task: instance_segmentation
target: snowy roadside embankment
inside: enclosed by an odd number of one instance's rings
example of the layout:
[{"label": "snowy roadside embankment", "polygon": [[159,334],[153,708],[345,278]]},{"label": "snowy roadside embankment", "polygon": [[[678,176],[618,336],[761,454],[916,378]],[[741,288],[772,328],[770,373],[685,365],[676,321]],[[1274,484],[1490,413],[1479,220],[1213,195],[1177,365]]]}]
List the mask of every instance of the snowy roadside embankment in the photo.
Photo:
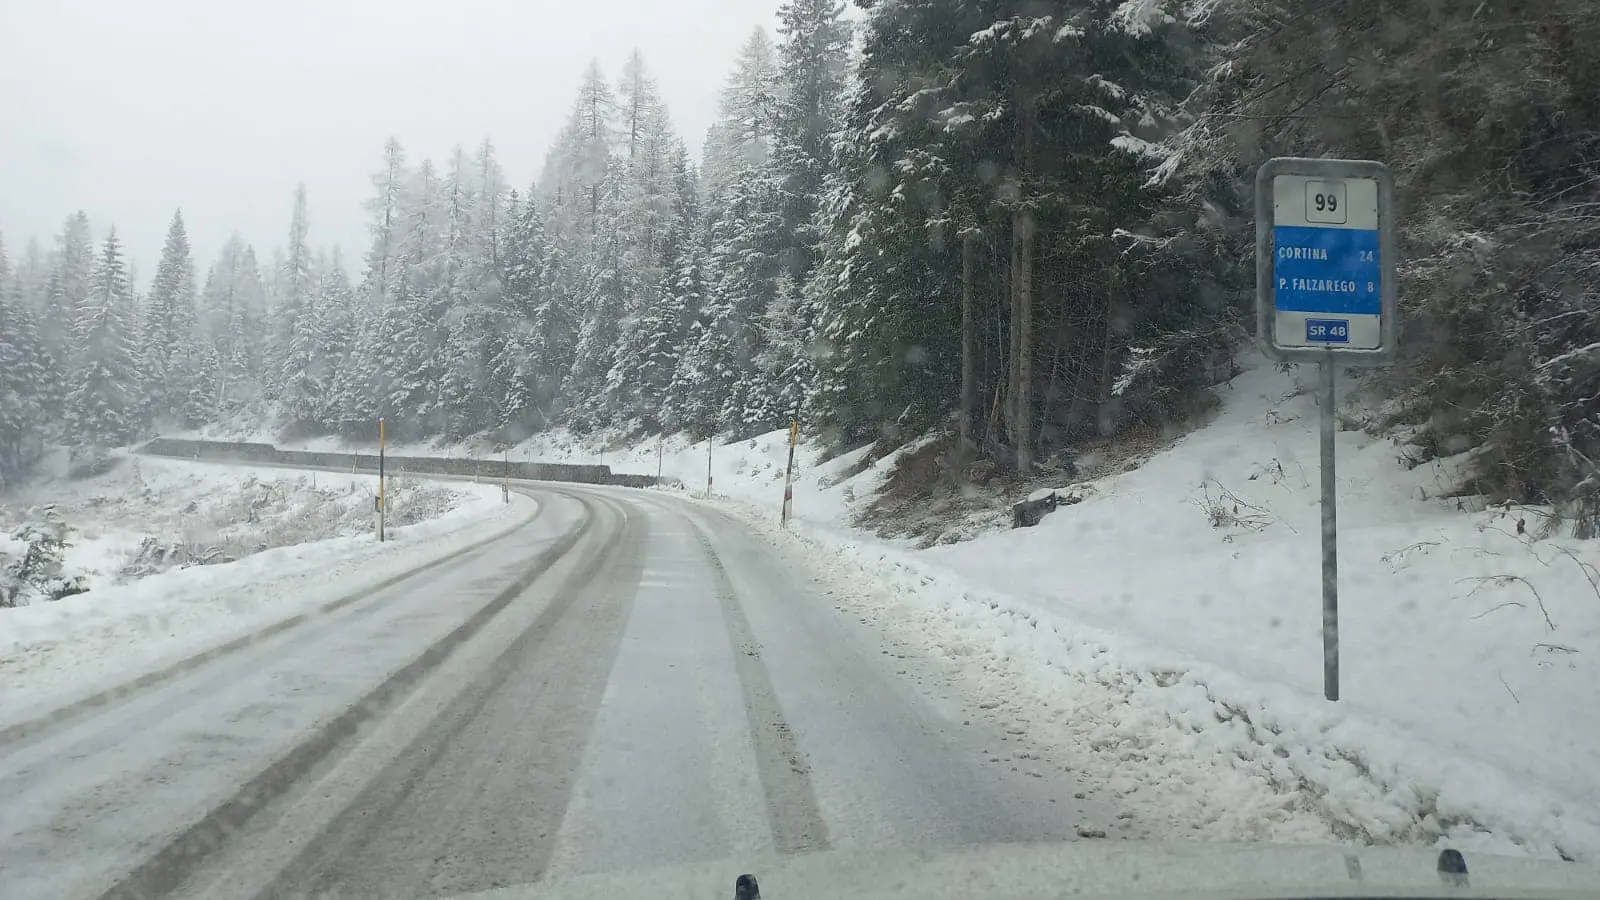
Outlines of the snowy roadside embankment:
[{"label": "snowy roadside embankment", "polygon": [[[1600,773],[1592,766],[1600,733],[1600,705],[1593,702],[1600,646],[1600,555],[1594,542],[1534,537],[1543,521],[1539,510],[1469,512],[1472,500],[1436,500],[1456,485],[1447,462],[1409,468],[1398,446],[1353,430],[1339,434],[1343,698],[1338,704],[1322,700],[1315,403],[1293,377],[1259,364],[1223,389],[1220,417],[1131,473],[1096,482],[1083,501],[1050,514],[1038,528],[991,533],[966,543],[916,552],[841,528],[842,486],[818,490],[839,460],[800,480],[795,531],[829,567],[842,597],[924,652],[949,659],[989,693],[984,711],[1007,715],[1043,743],[1096,752],[1123,803],[1215,839],[1318,839],[1299,813],[1312,812],[1341,838],[1379,843],[1408,842],[1589,858],[1600,856]],[[769,452],[754,481],[717,480],[754,521],[775,532]]]},{"label": "snowy roadside embankment", "polygon": [[48,515],[70,526],[61,569],[87,585],[87,593],[0,611],[0,726],[150,671],[379,582],[426,561],[469,546],[532,516],[537,505],[519,494],[507,506],[497,486],[407,480],[389,484],[390,541],[379,545],[373,534],[371,477],[133,458],[97,478],[40,484],[6,495],[0,516],[6,525]]}]

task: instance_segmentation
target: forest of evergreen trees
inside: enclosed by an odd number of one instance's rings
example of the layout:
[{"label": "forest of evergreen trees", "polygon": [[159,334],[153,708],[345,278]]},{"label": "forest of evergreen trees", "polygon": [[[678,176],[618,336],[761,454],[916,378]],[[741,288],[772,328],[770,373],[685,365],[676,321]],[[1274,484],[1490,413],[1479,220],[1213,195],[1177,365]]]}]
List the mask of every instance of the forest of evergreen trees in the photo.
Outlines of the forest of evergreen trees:
[{"label": "forest of evergreen trees", "polygon": [[0,251],[0,478],[26,469],[45,444],[119,445],[165,430],[274,411],[286,432],[367,437],[380,416],[402,437],[526,436],[545,429],[739,436],[780,428],[797,409],[808,431],[842,445],[950,430],[956,464],[983,458],[1010,472],[1054,464],[1077,441],[1186,418],[1205,389],[1228,377],[1248,329],[1253,277],[1250,179],[1261,160],[1282,155],[1375,158],[1396,168],[1403,225],[1404,359],[1384,381],[1393,398],[1379,427],[1403,430],[1424,457],[1476,448],[1480,488],[1498,496],[1573,502],[1592,514],[1600,491],[1600,316],[1596,316],[1600,185],[1600,14],[1589,0],[863,0],[852,19],[841,0],[788,0],[775,37],[756,31],[731,65],[716,122],[693,160],[637,53],[615,81],[591,66],[541,173],[528,185],[507,179],[488,140],[435,164],[389,141],[371,183],[369,244],[358,259],[312,245],[303,191],[292,199],[285,244],[264,256],[235,238],[199,273],[179,213],[148,288],[132,285],[111,222],[97,238],[83,213],[71,215],[53,242]]}]

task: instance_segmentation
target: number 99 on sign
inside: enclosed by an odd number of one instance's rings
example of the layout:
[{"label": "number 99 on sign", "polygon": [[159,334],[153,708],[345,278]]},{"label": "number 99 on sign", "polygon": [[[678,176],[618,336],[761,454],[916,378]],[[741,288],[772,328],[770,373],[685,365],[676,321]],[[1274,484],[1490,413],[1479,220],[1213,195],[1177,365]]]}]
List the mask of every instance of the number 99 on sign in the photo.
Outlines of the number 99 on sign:
[{"label": "number 99 on sign", "polygon": [[1307,319],[1306,324],[1306,343],[1346,343],[1350,340],[1349,324],[1347,320]]},{"label": "number 99 on sign", "polygon": [[1347,204],[1348,186],[1344,181],[1308,181],[1305,186],[1305,203],[1304,220],[1309,223],[1334,224],[1345,224],[1348,220]]}]

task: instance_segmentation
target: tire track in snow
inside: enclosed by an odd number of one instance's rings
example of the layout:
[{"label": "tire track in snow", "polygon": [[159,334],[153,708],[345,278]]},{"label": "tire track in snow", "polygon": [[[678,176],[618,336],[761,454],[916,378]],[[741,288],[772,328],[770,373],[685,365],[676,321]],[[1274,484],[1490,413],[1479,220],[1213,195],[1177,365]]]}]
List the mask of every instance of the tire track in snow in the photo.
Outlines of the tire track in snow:
[{"label": "tire track in snow", "polygon": [[168,895],[184,884],[191,874],[269,803],[286,793],[304,776],[371,721],[383,715],[450,656],[457,647],[478,633],[550,568],[562,559],[594,526],[593,508],[585,504],[589,514],[574,528],[538,556],[515,581],[446,635],[339,715],[319,727],[317,731],[243,785],[194,824],[172,838],[153,855],[103,893],[101,898],[143,898]]},{"label": "tire track in snow", "polygon": [[829,847],[828,832],[811,782],[809,765],[785,718],[760,653],[760,648],[744,613],[737,592],[705,529],[690,517],[683,517],[694,529],[715,577],[724,620],[735,650],[734,661],[743,695],[749,730],[756,750],[756,764],[765,797],[769,822],[776,848],[784,854],[823,850]]},{"label": "tire track in snow", "polygon": [[560,491],[588,506],[605,505],[620,523],[552,592],[552,599],[520,633],[348,802],[258,897],[340,895],[352,891],[363,895],[398,896],[469,893],[500,885],[535,881],[543,875],[553,852],[638,583],[645,532],[641,519],[608,500]]}]

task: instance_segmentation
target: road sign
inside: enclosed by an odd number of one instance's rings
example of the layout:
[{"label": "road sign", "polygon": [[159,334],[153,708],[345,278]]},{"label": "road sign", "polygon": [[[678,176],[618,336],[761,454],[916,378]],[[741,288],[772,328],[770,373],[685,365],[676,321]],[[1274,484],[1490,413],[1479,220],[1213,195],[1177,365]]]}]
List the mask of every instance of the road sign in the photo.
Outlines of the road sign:
[{"label": "road sign", "polygon": [[1337,364],[1379,364],[1393,359],[1397,333],[1394,223],[1392,216],[1392,180],[1386,165],[1370,161],[1275,158],[1262,165],[1256,178],[1258,335],[1267,350],[1282,361],[1320,363],[1320,457],[1324,695],[1329,701],[1339,700],[1339,665],[1335,385]]},{"label": "road sign", "polygon": [[1395,311],[1395,249],[1392,222],[1392,180],[1385,165],[1370,161],[1276,158],[1263,165],[1257,176],[1257,297],[1259,334],[1269,353],[1288,361],[1318,361],[1332,357],[1344,364],[1378,364],[1392,360],[1397,326]]}]

